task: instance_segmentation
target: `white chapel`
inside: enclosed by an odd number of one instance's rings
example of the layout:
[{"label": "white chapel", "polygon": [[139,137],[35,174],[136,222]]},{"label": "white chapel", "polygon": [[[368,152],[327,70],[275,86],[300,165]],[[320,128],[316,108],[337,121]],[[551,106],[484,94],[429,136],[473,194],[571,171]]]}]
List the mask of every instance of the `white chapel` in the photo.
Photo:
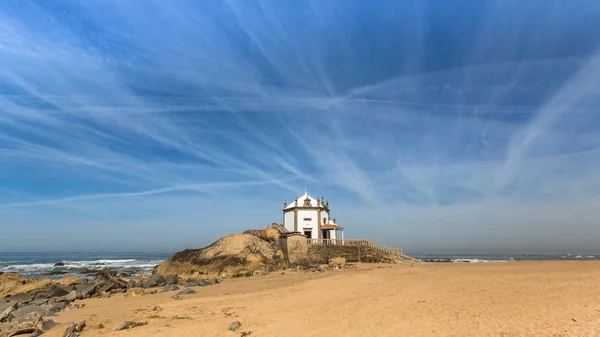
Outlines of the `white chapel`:
[{"label": "white chapel", "polygon": [[337,225],[335,218],[331,219],[330,212],[329,203],[322,198],[316,199],[308,195],[306,188],[304,194],[289,204],[284,200],[283,217],[283,225],[289,232],[299,232],[312,239],[343,239],[343,227]]}]

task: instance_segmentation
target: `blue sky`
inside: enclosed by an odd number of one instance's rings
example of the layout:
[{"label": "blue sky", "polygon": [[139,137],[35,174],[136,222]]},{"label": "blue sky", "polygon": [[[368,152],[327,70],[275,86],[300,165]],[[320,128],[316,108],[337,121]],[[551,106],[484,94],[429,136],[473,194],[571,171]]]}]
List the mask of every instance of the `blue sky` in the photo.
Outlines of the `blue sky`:
[{"label": "blue sky", "polygon": [[281,221],[283,201],[302,195],[305,185],[311,194],[328,198],[339,224],[346,227],[346,237],[373,239],[414,252],[513,252],[518,253],[595,252],[600,234],[600,55],[600,3],[596,1],[293,1],[21,1],[0,3],[0,251],[89,250],[142,251],[168,251],[205,246],[220,236]]}]

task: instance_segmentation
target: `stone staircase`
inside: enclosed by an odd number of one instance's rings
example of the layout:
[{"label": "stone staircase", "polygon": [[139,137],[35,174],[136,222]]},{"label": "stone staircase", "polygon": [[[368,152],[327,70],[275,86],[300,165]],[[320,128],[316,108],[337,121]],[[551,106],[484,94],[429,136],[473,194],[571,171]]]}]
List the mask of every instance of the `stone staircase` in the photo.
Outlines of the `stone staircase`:
[{"label": "stone staircase", "polygon": [[285,234],[289,232],[284,226],[278,223],[272,223],[271,227],[277,229],[280,234]]}]

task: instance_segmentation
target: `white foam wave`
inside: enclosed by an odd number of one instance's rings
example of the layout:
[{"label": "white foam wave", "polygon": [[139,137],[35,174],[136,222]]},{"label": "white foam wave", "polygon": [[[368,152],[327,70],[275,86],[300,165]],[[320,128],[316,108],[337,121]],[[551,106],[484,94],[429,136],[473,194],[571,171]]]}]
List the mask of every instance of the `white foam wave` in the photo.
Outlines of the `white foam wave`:
[{"label": "white foam wave", "polygon": [[511,260],[488,260],[473,258],[475,259],[453,259],[452,262],[455,263],[488,263],[507,262],[511,262],[512,258]]},{"label": "white foam wave", "polygon": [[163,260],[147,260],[125,259],[111,260],[101,259],[103,260],[79,261],[60,261],[65,265],[55,266],[55,263],[32,263],[28,264],[21,261],[12,261],[18,264],[11,264],[0,266],[0,271],[5,272],[30,273],[44,273],[54,271],[72,271],[89,269],[92,270],[117,269],[145,269],[152,268],[161,263]]}]

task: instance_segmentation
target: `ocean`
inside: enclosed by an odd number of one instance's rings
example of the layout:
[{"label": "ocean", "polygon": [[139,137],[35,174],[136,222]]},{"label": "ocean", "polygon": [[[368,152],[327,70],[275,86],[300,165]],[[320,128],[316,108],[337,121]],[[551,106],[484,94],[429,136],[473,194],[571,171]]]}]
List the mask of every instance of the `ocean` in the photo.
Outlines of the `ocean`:
[{"label": "ocean", "polygon": [[152,269],[173,254],[171,253],[25,253],[21,252],[17,253],[12,253],[0,252],[0,272],[14,272],[22,275],[33,276],[37,278],[46,276],[52,279],[57,279],[69,274],[81,277],[87,276],[91,272],[100,270],[109,272],[114,270],[118,273],[127,273],[133,275],[144,273],[151,273]]},{"label": "ocean", "polygon": [[[85,277],[96,271],[115,271],[120,274],[125,273],[132,275],[144,273],[151,273],[153,268],[169,257],[173,253],[21,253],[0,253],[0,272],[14,272],[22,275],[57,279],[69,274],[81,277]],[[600,260],[600,255],[578,255],[574,254],[558,255],[484,255],[462,254],[408,254],[411,256],[428,262],[471,263],[512,262],[519,261],[552,260]]]},{"label": "ocean", "polygon": [[528,261],[542,261],[587,260],[600,260],[600,255],[567,254],[561,255],[494,255],[462,254],[417,254],[413,255],[409,254],[409,256],[428,262],[442,262],[467,263],[505,262]]}]

